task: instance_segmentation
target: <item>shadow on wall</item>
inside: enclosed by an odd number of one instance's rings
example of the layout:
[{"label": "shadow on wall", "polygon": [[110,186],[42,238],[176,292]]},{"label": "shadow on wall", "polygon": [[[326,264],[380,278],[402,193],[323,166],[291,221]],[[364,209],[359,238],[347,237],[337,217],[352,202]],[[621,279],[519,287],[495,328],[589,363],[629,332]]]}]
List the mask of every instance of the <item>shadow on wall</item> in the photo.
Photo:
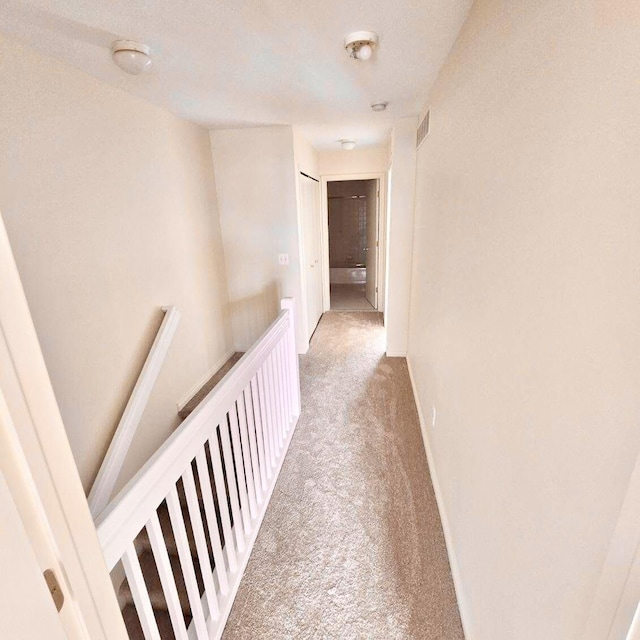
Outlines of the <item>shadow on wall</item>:
[{"label": "shadow on wall", "polygon": [[260,292],[250,296],[230,301],[229,306],[234,342],[235,351],[247,351],[276,318],[279,312],[279,306],[280,294],[278,285],[276,281],[272,281]]}]

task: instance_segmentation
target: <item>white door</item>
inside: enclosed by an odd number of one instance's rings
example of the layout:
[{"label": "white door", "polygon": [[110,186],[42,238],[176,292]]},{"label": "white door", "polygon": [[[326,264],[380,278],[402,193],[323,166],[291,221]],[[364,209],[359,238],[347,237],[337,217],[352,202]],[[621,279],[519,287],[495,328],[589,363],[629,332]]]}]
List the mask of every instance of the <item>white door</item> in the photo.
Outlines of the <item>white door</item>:
[{"label": "white door", "polygon": [[[110,578],[106,568],[84,492],[77,471],[4,226],[0,215],[0,477],[0,638],[23,638],[30,640],[64,637],[73,640],[125,640],[127,635]],[[54,608],[43,578],[43,572],[51,569],[65,600],[59,612]],[[45,633],[29,634],[39,620],[24,620],[24,590],[32,590],[32,595],[27,601],[33,618],[41,617],[48,626]],[[23,625],[23,631],[13,633],[13,625]]]},{"label": "white door", "polygon": [[379,191],[378,180],[370,180],[367,185],[366,198],[366,251],[365,255],[366,275],[366,285],[365,294],[367,299],[373,307],[377,309],[377,275],[378,253],[378,231]]},{"label": "white door", "polygon": [[2,523],[0,527],[0,616],[0,637],[15,640],[35,640],[41,638],[49,640],[66,640],[67,636],[45,581],[43,574],[8,486],[4,473],[0,469],[0,512],[2,516]]},{"label": "white door", "polygon": [[321,258],[322,248],[322,232],[319,183],[300,173],[300,187],[303,229],[304,253],[304,271],[306,288],[307,324],[307,335],[309,339],[313,334],[322,314],[323,302]]}]

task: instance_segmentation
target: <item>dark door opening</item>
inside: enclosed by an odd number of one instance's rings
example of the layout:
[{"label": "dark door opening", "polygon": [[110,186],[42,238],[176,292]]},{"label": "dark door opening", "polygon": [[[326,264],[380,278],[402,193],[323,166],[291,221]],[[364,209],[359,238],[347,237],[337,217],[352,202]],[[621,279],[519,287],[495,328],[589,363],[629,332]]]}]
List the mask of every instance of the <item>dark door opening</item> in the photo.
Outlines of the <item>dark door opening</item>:
[{"label": "dark door opening", "polygon": [[379,188],[377,179],[362,180],[333,181],[327,183],[328,221],[329,227],[329,266],[331,310],[351,310],[372,311],[378,308],[378,248]]}]

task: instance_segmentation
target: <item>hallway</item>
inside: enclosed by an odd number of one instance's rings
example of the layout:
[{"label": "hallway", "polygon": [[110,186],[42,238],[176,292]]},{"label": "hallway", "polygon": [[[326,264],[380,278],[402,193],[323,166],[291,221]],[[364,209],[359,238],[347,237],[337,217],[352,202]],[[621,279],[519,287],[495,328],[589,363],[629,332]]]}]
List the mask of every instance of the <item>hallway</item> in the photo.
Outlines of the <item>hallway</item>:
[{"label": "hallway", "polygon": [[224,632],[224,639],[348,638],[461,640],[463,635],[438,512],[430,479],[405,359],[385,357],[382,314],[330,312],[322,317],[307,355],[301,357],[302,413]]}]

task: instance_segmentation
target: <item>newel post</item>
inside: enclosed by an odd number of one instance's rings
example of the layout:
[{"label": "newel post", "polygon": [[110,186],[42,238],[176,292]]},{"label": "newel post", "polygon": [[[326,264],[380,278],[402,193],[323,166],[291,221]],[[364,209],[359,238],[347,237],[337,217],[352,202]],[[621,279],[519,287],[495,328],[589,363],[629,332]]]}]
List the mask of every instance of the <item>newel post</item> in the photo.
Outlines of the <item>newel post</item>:
[{"label": "newel post", "polygon": [[288,332],[289,348],[289,352],[291,355],[291,375],[290,386],[293,394],[294,416],[296,419],[299,417],[301,409],[300,394],[300,387],[299,366],[296,343],[295,320],[295,299],[291,297],[286,297],[281,300],[281,309],[288,311],[290,320]]}]

